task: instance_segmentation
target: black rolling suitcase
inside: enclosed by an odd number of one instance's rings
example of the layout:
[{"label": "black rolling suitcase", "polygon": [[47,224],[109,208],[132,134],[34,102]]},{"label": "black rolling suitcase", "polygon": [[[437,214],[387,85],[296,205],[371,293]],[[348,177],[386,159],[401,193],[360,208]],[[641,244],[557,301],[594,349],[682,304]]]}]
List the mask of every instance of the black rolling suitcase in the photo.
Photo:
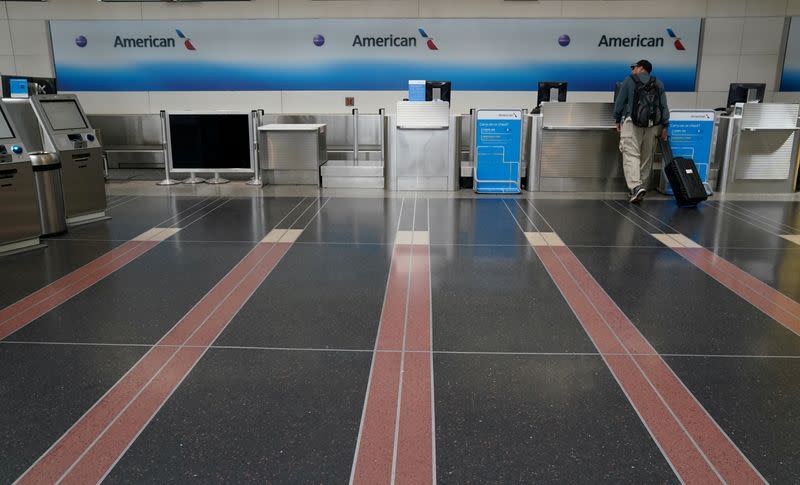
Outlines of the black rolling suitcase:
[{"label": "black rolling suitcase", "polygon": [[693,207],[704,201],[708,198],[705,187],[700,177],[695,162],[691,159],[680,157],[673,157],[670,145],[667,141],[659,140],[662,153],[665,173],[671,186],[675,198],[679,206],[684,207]]}]

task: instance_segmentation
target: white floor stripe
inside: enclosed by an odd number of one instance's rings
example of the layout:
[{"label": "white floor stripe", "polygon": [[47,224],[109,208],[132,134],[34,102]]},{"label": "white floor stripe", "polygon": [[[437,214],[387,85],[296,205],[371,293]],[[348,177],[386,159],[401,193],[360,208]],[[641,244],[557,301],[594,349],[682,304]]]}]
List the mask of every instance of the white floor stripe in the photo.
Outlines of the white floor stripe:
[{"label": "white floor stripe", "polygon": [[285,233],[280,239],[279,242],[284,243],[292,243],[296,241],[302,233],[304,231],[301,229],[288,229]]},{"label": "white floor stripe", "polygon": [[176,234],[181,229],[177,228],[165,228],[155,227],[157,228],[152,228],[137,236],[132,240],[137,241],[153,241],[160,242]]},{"label": "white floor stripe", "polygon": [[545,240],[539,232],[525,232],[525,235],[530,245],[534,247],[540,246],[547,246],[547,242]]},{"label": "white floor stripe", "polygon": [[781,235],[781,237],[785,239],[798,245],[800,245],[800,235]]},{"label": "white floor stripe", "polygon": [[677,241],[683,245],[683,247],[690,248],[700,248],[701,246],[689,238],[682,234],[670,234],[673,239]]},{"label": "white floor stripe", "polygon": [[430,244],[429,239],[429,231],[413,231],[413,245],[422,245],[427,246]]},{"label": "white floor stripe", "polygon": [[524,232],[525,235],[530,245],[534,247],[549,246],[565,246],[565,244],[557,234],[553,232]]},{"label": "white floor stripe", "polygon": [[550,246],[566,246],[565,244],[557,234],[553,232],[541,232],[542,236],[545,240]]},{"label": "white floor stripe", "polygon": [[676,233],[672,234],[660,233],[654,233],[650,235],[668,247],[673,248],[700,248],[703,247],[682,234]]},{"label": "white floor stripe", "polygon": [[159,232],[151,237],[150,241],[155,241],[160,242],[178,233],[182,229],[178,228],[170,227],[172,228],[160,228]]},{"label": "white floor stripe", "polygon": [[280,241],[281,237],[283,237],[287,230],[288,229],[273,229],[260,241],[263,243],[275,243]]},{"label": "white floor stripe", "polygon": [[400,245],[409,245],[413,244],[413,231],[402,231],[398,230],[396,234],[395,244]]},{"label": "white floor stripe", "polygon": [[670,235],[661,233],[655,233],[650,235],[654,236],[653,237],[662,243],[666,246],[670,248],[674,248],[683,247],[683,245],[678,241],[672,238]]}]

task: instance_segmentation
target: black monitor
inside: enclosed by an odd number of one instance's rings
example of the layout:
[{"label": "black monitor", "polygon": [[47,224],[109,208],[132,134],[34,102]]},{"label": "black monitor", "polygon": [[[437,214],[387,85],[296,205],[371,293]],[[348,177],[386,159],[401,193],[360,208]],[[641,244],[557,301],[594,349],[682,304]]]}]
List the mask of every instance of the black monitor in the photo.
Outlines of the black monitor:
[{"label": "black monitor", "polygon": [[730,83],[727,105],[725,106],[730,107],[737,103],[762,103],[764,99],[766,84],[764,83]]},{"label": "black monitor", "polygon": [[426,81],[426,101],[431,101],[438,100],[450,102],[451,96],[451,81]]},{"label": "black monitor", "polygon": [[[540,106],[544,102],[558,101],[559,102],[566,102],[567,92],[567,81],[549,81],[547,82],[539,82],[538,85],[537,106]],[[553,99],[553,90],[557,90],[557,99]]]},{"label": "black monitor", "polygon": [[171,113],[168,118],[168,125],[172,164],[172,168],[177,172],[228,170],[242,170],[251,168],[250,113]]}]

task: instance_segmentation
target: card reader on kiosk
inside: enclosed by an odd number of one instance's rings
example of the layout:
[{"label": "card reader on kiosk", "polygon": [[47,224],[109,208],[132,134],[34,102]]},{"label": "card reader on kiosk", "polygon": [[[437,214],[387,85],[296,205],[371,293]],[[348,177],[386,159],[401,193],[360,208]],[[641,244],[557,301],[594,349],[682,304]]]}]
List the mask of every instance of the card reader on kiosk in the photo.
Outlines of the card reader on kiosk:
[{"label": "card reader on kiosk", "polygon": [[41,233],[37,199],[35,189],[33,172],[28,153],[11,119],[2,102],[0,102],[0,254],[32,247],[39,245],[39,237]]},{"label": "card reader on kiosk", "polygon": [[35,95],[30,97],[30,102],[41,127],[44,150],[55,153],[62,165],[62,174],[64,197],[68,224],[78,224],[106,218],[105,213],[106,205],[105,182],[103,170],[102,148],[94,131],[74,94],[55,94],[53,95]]}]

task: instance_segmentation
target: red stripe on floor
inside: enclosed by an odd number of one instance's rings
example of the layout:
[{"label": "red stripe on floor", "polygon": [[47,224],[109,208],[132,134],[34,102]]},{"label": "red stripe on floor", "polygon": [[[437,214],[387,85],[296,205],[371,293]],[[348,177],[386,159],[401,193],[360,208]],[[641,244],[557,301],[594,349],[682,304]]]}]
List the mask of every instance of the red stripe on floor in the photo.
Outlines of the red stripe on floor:
[{"label": "red stripe on floor", "polygon": [[800,313],[797,303],[789,299],[777,291],[731,264],[722,264],[723,259],[718,257],[705,248],[671,248],[677,253],[748,302],[794,333],[800,335]]},{"label": "red stripe on floor", "polygon": [[76,484],[99,483],[111,469],[115,463],[172,393],[204,353],[206,349],[197,347],[182,347],[164,368],[123,412],[87,451],[59,483],[66,484]]},{"label": "red stripe on floor", "polygon": [[409,273],[411,266],[412,246],[397,244],[394,248],[386,288],[373,361],[352,477],[352,482],[356,484],[391,483],[397,416],[397,408],[401,371],[401,363],[408,297]]},{"label": "red stripe on floor", "polygon": [[412,252],[411,245],[396,245],[393,252],[386,292],[384,300],[377,344],[377,350],[391,350],[398,351],[402,350],[403,335],[405,323],[405,315],[407,298],[409,273],[411,264],[410,260]]},{"label": "red stripe on floor", "polygon": [[728,484],[743,483],[741,484],[763,483],[764,479],[742,453],[730,440],[659,355],[638,355],[634,358],[650,381],[723,478]]},{"label": "red stripe on floor", "polygon": [[430,259],[427,245],[395,245],[387,287],[369,385],[352,478],[352,483],[391,483],[393,478],[398,483],[432,483],[434,479],[433,440],[432,380],[430,297]]},{"label": "red stripe on floor", "polygon": [[73,271],[31,294],[1,310],[0,311],[0,324],[12,317],[33,306],[37,305],[46,299],[71,286],[105,266],[115,259],[134,249],[142,243],[139,241],[128,241],[113,249],[92,261]]},{"label": "red stripe on floor", "polygon": [[723,483],[675,418],[661,400],[648,381],[630,357],[626,355],[605,355],[604,359],[631,403],[639,414],[642,420],[683,482],[688,484],[693,483],[703,484],[714,483]]},{"label": "red stripe on floor", "polygon": [[[20,479],[20,483],[38,483],[55,481],[69,470],[68,478],[94,482],[102,479],[131,442],[132,430],[138,425],[135,434],[140,432],[220,333],[274,268],[292,244],[260,243],[244,258],[193,308],[121,379],[69,430]],[[191,342],[199,347],[177,347]]]},{"label": "red stripe on floor", "polygon": [[795,315],[800,315],[800,304],[796,301],[758,279],[732,263],[710,251],[706,249],[701,248],[705,250],[698,252],[712,263],[727,272],[733,275],[740,281],[773,303],[780,305],[781,307]]},{"label": "red stripe on floor", "polygon": [[[577,259],[566,258],[569,264],[559,259],[560,255],[572,254],[568,248],[534,247],[536,252],[553,280],[559,288],[583,327],[601,353],[610,370],[621,386],[633,406],[679,477],[687,483],[721,483],[719,477],[678,421],[628,353],[619,336],[613,332],[611,325],[620,325],[620,315],[612,315],[609,310],[616,307]],[[596,298],[601,292],[609,301]]]},{"label": "red stripe on floor", "polygon": [[404,352],[402,380],[402,387],[395,471],[395,479],[397,483],[432,483],[434,479],[433,458],[433,422],[432,397],[431,318],[430,259],[428,245],[413,246],[412,255],[411,284],[407,320],[407,329]]},{"label": "red stripe on floor", "polygon": [[610,331],[603,320],[564,267],[554,252],[549,247],[535,247],[535,251],[562,294],[598,350],[603,354],[622,354],[626,351],[614,334]]},{"label": "red stripe on floor", "polygon": [[367,397],[352,482],[356,484],[382,484],[391,483],[398,394],[401,370],[401,352],[378,352],[374,354],[368,393]]},{"label": "red stripe on floor", "polygon": [[741,452],[728,438],[676,376],[636,327],[592,277],[570,249],[566,247],[558,247],[553,249],[626,349],[627,353],[636,354],[634,358],[655,389],[690,435],[723,478],[730,483],[739,478],[744,478],[750,483],[761,481],[760,476]]},{"label": "red stripe on floor", "polygon": [[156,246],[159,242],[144,241],[95,270],[74,283],[55,293],[37,300],[31,306],[0,323],[0,339],[4,339],[18,330],[105,278]]},{"label": "red stripe on floor", "polygon": [[214,310],[247,274],[272,248],[272,243],[263,243],[257,245],[190,310],[157,344],[162,345],[183,345]]},{"label": "red stripe on floor", "polygon": [[404,357],[402,395],[400,411],[395,478],[397,484],[418,484],[433,483],[433,431],[431,365],[431,354],[427,352],[407,352]]},{"label": "red stripe on floor", "polygon": [[412,249],[412,259],[410,296],[408,306],[407,330],[405,344],[405,351],[431,351],[431,328],[430,313],[431,309],[430,292],[430,262],[428,245],[415,245]]}]

